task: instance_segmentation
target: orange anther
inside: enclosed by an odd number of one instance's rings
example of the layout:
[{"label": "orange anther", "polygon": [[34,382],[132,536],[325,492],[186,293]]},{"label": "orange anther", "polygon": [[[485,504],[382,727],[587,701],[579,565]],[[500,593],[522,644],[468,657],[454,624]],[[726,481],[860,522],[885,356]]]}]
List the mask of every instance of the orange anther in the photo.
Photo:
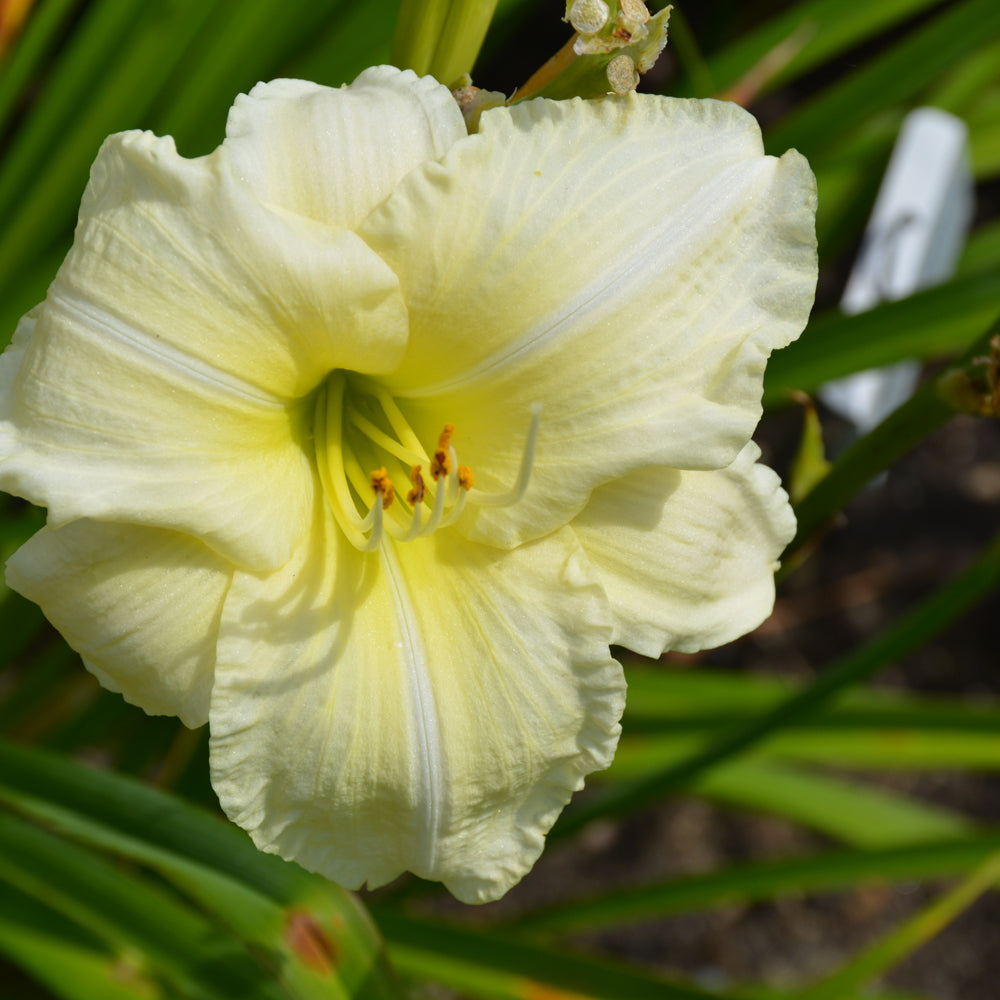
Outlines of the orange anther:
[{"label": "orange anther", "polygon": [[431,473],[435,481],[450,474],[452,466],[449,452],[445,450],[438,450],[434,454],[431,466]]},{"label": "orange anther", "polygon": [[458,465],[458,479],[459,485],[469,492],[474,485],[474,476],[470,468],[464,465]]},{"label": "orange anther", "polygon": [[410,505],[414,506],[423,502],[425,494],[425,484],[421,472],[421,465],[414,465],[411,470],[410,475],[410,480],[413,485],[407,496],[407,501]]},{"label": "orange anther", "polygon": [[374,492],[381,496],[383,509],[388,508],[392,504],[395,494],[393,484],[388,476],[386,468],[384,467],[372,472],[370,478],[371,485]]},{"label": "orange anther", "polygon": [[445,424],[443,431],[439,437],[438,446],[438,450],[447,452],[449,445],[454,434],[455,428],[453,424]]}]

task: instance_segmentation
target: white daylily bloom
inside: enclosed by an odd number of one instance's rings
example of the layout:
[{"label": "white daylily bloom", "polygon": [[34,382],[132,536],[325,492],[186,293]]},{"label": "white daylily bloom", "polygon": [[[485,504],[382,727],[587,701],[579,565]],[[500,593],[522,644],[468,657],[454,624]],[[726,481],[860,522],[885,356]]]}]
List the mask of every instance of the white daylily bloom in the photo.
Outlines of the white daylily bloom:
[{"label": "white daylily bloom", "polygon": [[587,774],[611,762],[626,688],[610,642],[651,654],[724,642],[756,625],[772,607],[774,563],[794,528],[786,497],[752,445],[766,357],[803,329],[815,284],[813,180],[801,156],[765,157],[754,119],[733,105],[632,95],[593,102],[534,102],[486,111],[472,137],[446,88],[383,66],[338,91],[290,79],[260,85],[233,105],[224,143],[209,157],[182,159],[170,139],[136,131],[109,137],[94,166],[73,247],[42,305],[25,317],[0,363],[0,487],[48,508],[48,524],[9,561],[8,582],[40,605],[103,683],[145,709],[211,727],[212,778],[224,808],[260,845],[351,887],[383,884],[405,870],[442,882],[467,902],[498,898],[531,867],[555,818]]}]

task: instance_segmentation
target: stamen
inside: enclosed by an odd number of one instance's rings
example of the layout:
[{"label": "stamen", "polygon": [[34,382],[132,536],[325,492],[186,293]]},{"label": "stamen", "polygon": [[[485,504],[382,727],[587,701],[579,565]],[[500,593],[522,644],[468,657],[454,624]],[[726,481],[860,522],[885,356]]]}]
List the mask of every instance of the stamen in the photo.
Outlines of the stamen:
[{"label": "stamen", "polygon": [[373,490],[376,494],[381,497],[381,505],[383,509],[387,509],[392,504],[395,497],[395,490],[385,467],[381,468],[372,472],[370,476],[370,483]]},{"label": "stamen", "polygon": [[384,503],[374,502],[370,512],[372,516],[372,530],[369,536],[359,544],[354,538],[350,538],[355,547],[364,552],[371,552],[376,550],[381,543],[384,529],[383,511]]},{"label": "stamen", "polygon": [[448,453],[441,451],[435,451],[431,467],[431,474],[435,481],[439,480],[443,477],[450,475],[451,469],[451,462]]},{"label": "stamen", "polygon": [[536,402],[531,408],[532,416],[527,437],[525,443],[518,475],[513,485],[508,491],[498,494],[485,494],[479,490],[469,495],[470,503],[486,506],[508,506],[517,503],[526,493],[532,473],[537,445],[542,405]]},{"label": "stamen", "polygon": [[412,451],[401,444],[385,433],[365,417],[352,406],[348,405],[348,413],[351,423],[360,430],[375,444],[394,456],[409,464],[422,460],[421,454]]},{"label": "stamen", "polygon": [[414,454],[419,456],[418,461],[426,461],[427,457],[422,444],[416,436],[407,420],[389,393],[382,387],[376,383],[366,383],[366,387],[378,401],[400,443]]},{"label": "stamen", "polygon": [[414,487],[407,493],[407,501],[411,506],[421,504],[424,499],[426,487],[421,472],[421,465],[414,465],[411,470],[410,475],[410,480]]},{"label": "stamen", "polygon": [[[420,537],[425,537],[433,533],[440,525],[444,511],[446,490],[447,483],[439,481],[437,487],[434,498],[434,502],[430,517],[420,533]],[[439,453],[436,453],[435,459]]]},{"label": "stamen", "polygon": [[[518,502],[528,489],[537,449],[541,407],[534,404],[517,478],[509,490],[498,494],[471,493],[476,481],[470,466],[460,465],[453,441],[455,425],[445,424],[431,459],[391,395],[375,383],[358,384],[335,372],[317,396],[313,428],[317,469],[329,507],[346,538],[361,552],[376,551],[387,532],[394,540],[409,541],[431,535],[439,528],[456,522],[469,502],[498,507]],[[386,518],[385,514],[398,498],[388,468],[400,476],[407,467],[410,489]],[[429,468],[433,482],[424,479],[423,469]],[[380,459],[387,465],[372,469]]]},{"label": "stamen", "polygon": [[[329,505],[339,526],[353,546],[363,551],[371,551],[381,540],[381,510],[378,504],[363,519],[359,516],[350,495],[345,476],[341,436],[340,417],[343,393],[343,379],[332,383],[327,392],[318,393],[314,423],[318,470],[325,493],[337,501]],[[374,529],[372,536],[367,538],[363,533],[370,528]],[[372,544],[373,537],[378,539]]]},{"label": "stamen", "polygon": [[446,424],[439,438],[438,447],[434,454],[431,470],[432,477],[437,481],[443,476],[449,476],[453,467],[452,455],[453,451],[450,444],[455,429],[453,424]]}]

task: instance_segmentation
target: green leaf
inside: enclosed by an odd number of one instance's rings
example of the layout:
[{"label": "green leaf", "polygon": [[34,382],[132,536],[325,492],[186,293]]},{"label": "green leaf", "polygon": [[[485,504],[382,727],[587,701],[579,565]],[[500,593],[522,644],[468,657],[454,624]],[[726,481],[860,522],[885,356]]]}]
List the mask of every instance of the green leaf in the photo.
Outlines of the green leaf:
[{"label": "green leaf", "polygon": [[[283,71],[285,63],[306,51],[328,24],[342,21],[346,5],[338,0],[215,0],[211,14],[162,87],[149,116],[153,130],[174,136],[183,155],[192,156],[212,151],[222,141],[227,114],[237,94],[251,89],[258,81],[288,74]],[[379,23],[372,21],[366,32],[379,34]],[[337,70],[335,58],[329,71]]]},{"label": "green leaf", "polygon": [[607,927],[737,903],[764,901],[783,896],[843,889],[860,884],[870,885],[939,878],[962,874],[986,860],[1000,848],[1000,831],[889,848],[839,850],[793,859],[735,866],[655,884],[624,888],[586,899],[575,899],[517,917],[510,930],[519,934],[553,933]]},{"label": "green leaf", "polygon": [[[845,4],[840,0],[807,0],[793,5],[781,13],[767,19],[740,35],[733,43],[708,59],[708,70],[718,92],[727,90],[783,47],[788,53],[762,81],[761,93],[795,79],[839,55],[932,6],[938,0],[881,0],[877,3],[861,4]],[[692,91],[689,87],[681,92],[698,96],[711,96],[707,91]]]},{"label": "green leaf", "polygon": [[402,0],[392,46],[392,62],[402,68],[412,68],[420,75],[434,75],[442,84],[451,85],[460,77],[471,72],[495,11],[497,0]]},{"label": "green leaf", "polygon": [[836,778],[815,771],[742,756],[699,777],[694,786],[698,793],[727,804],[777,815],[853,846],[872,848],[884,848],[961,835],[972,830],[971,823],[959,815],[944,809],[920,803],[897,794],[852,780]]},{"label": "green leaf", "polygon": [[281,75],[301,78],[332,86],[338,86],[352,80],[368,66],[390,63],[390,33],[377,28],[392,25],[398,9],[398,0],[368,0],[363,4],[340,4],[336,17],[330,18],[325,30],[318,33],[308,47],[303,47],[290,58]]},{"label": "green leaf", "polygon": [[98,937],[85,933],[76,925],[43,906],[10,885],[6,885],[0,916],[0,951],[6,954],[57,995],[67,1000],[166,1000],[162,988],[135,963],[106,947]]},{"label": "green leaf", "polygon": [[0,170],[0,214],[6,221],[0,233],[0,286],[6,286],[25,260],[44,252],[74,214],[92,162],[105,135],[135,123],[150,104],[213,4],[202,0],[175,0],[152,4],[137,0],[100,0],[86,8],[84,20],[63,57],[5,153]]},{"label": "green leaf", "polygon": [[785,560],[825,527],[847,502],[878,474],[890,466],[958,412],[975,412],[974,406],[983,406],[984,395],[991,398],[992,390],[981,359],[991,354],[994,339],[1000,330],[999,319],[968,348],[955,365],[928,382],[872,430],[856,441],[840,455],[828,472],[795,507],[798,524],[796,534],[782,556]]},{"label": "green leaf", "polygon": [[27,22],[18,41],[0,62],[0,137],[7,130],[15,113],[23,92],[32,78],[41,75],[42,68],[59,42],[59,35],[66,31],[69,21],[78,5],[78,0],[48,0],[43,4],[39,4]]},{"label": "green leaf", "polygon": [[794,504],[805,495],[828,473],[831,464],[826,457],[822,426],[816,408],[808,397],[803,397],[803,427],[798,448],[791,464],[789,476],[789,496]]},{"label": "green leaf", "polygon": [[794,112],[767,134],[768,149],[781,152],[789,148],[797,148],[811,158],[835,146],[845,134],[889,106],[911,99],[933,79],[954,66],[1000,32],[1000,6],[992,0],[967,0],[949,5],[937,16],[885,50],[854,73],[827,88],[814,98],[798,104]]},{"label": "green leaf", "polygon": [[280,993],[263,979],[249,952],[234,939],[218,931],[208,921],[153,884],[124,873],[93,854],[12,816],[0,813],[0,879],[100,936],[112,950],[120,953],[139,952],[149,964],[151,973],[182,996],[202,998],[242,997],[278,1000]]},{"label": "green leaf", "polygon": [[[353,897],[335,885],[272,856],[259,853],[241,831],[174,798],[117,775],[86,768],[56,756],[0,742],[0,800],[41,824],[80,844],[145,865],[173,884],[195,907],[189,906],[178,927],[213,939],[225,966],[229,953],[262,956],[268,976],[291,996],[307,998],[339,995],[371,999],[394,996],[393,981],[368,918]],[[11,872],[1,873],[12,882],[68,915],[80,919],[96,907],[113,945],[133,926],[123,917],[128,906],[136,906],[150,887],[137,882],[115,895],[113,880],[89,887],[78,869],[94,852],[51,837],[66,852],[64,869],[52,868],[54,885],[39,885],[41,859],[28,857],[24,871],[36,881],[22,886]],[[165,954],[149,953],[160,963],[181,959],[169,949]],[[113,894],[106,900],[99,894],[107,888]],[[97,858],[93,872],[102,872],[101,863]],[[145,948],[144,938],[131,944]]]},{"label": "green leaf", "polygon": [[825,980],[800,994],[800,1000],[840,1000],[847,993],[859,991],[870,981],[901,961],[953,920],[982,894],[1000,883],[1000,852],[994,854],[964,880]]},{"label": "green leaf", "polygon": [[996,319],[1000,297],[1000,271],[973,274],[853,316],[830,312],[812,320],[799,340],[773,355],[769,360],[764,383],[764,407],[773,407],[790,404],[789,388],[811,393],[826,381],[905,358],[934,359],[960,352]]},{"label": "green leaf", "polygon": [[[804,718],[794,719],[760,743],[757,752],[770,758],[823,763],[834,761],[853,767],[882,769],[895,767],[932,769],[969,768],[1000,769],[1000,706],[994,701],[979,699],[973,704],[957,700],[919,698],[894,692],[856,688]],[[630,695],[623,721],[624,732],[610,776],[624,781],[673,764],[696,752],[707,737],[717,737],[744,725],[802,689],[801,685],[747,674],[721,672],[701,667],[695,671],[644,668],[637,663],[626,663]]]},{"label": "green leaf", "polygon": [[588,1000],[727,1000],[722,994],[712,993],[613,963],[586,958],[564,951],[505,939],[495,933],[479,932],[429,920],[410,917],[389,908],[375,905],[372,910],[386,939],[392,961],[401,972],[415,978],[436,981],[471,997],[493,1000]]}]

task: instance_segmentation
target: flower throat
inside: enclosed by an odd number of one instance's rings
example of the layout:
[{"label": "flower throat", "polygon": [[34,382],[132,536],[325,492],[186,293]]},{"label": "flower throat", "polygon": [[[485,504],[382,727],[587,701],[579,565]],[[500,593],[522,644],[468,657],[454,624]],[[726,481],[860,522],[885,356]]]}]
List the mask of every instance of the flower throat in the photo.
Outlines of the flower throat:
[{"label": "flower throat", "polygon": [[[332,373],[317,394],[313,426],[317,467],[329,507],[345,536],[359,551],[375,551],[386,534],[397,541],[406,542],[426,537],[458,520],[468,503],[484,506],[507,506],[518,502],[526,492],[533,467],[542,407],[535,403],[516,481],[507,492],[495,494],[474,490],[474,474],[468,466],[460,464],[452,441],[456,428],[446,423],[432,451],[425,447],[390,394],[383,387],[368,379],[338,371]],[[404,500],[394,484],[405,481],[409,486]]]}]

